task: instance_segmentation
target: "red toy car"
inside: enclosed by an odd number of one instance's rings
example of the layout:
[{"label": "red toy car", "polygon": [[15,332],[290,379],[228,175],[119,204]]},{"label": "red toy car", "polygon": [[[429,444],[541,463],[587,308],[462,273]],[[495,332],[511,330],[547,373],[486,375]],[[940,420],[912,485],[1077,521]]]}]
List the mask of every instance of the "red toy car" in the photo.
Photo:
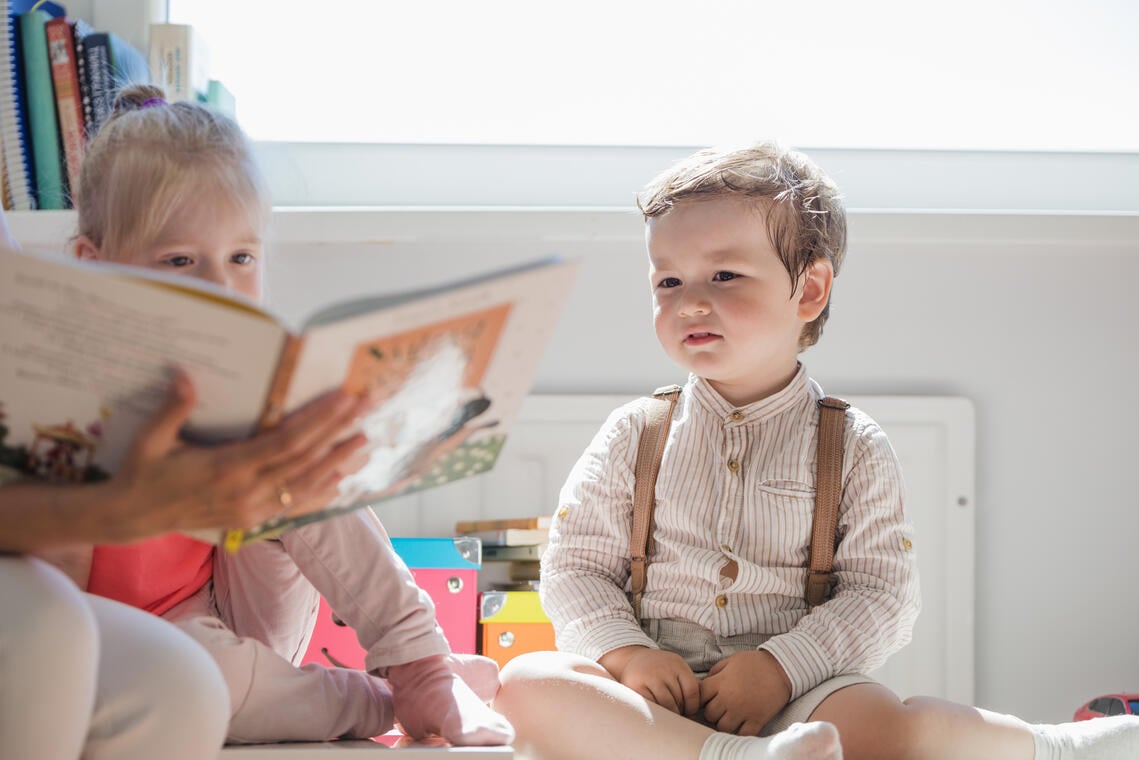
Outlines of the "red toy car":
[{"label": "red toy car", "polygon": [[1073,718],[1077,721],[1107,716],[1130,714],[1139,714],[1139,693],[1116,693],[1101,696],[1091,700],[1076,711]]}]

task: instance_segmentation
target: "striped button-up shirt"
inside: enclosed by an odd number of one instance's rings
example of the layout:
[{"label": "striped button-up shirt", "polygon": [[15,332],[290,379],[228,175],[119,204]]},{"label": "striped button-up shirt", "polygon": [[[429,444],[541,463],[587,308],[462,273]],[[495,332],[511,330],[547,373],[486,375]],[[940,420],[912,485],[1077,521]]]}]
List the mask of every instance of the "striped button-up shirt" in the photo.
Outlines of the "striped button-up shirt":
[{"label": "striped button-up shirt", "polygon": [[[815,495],[819,387],[801,365],[790,385],[775,394],[744,407],[733,407],[704,380],[691,376],[676,406],[656,488],[653,541],[641,611],[644,618],[678,618],[698,623],[719,636],[756,633],[772,635],[762,646],[778,660],[792,682],[792,699],[839,673],[867,673],[908,642],[920,605],[912,531],[903,510],[903,484],[896,456],[880,426],[854,407],[846,412],[838,546],[833,559],[837,584],[829,601],[810,611],[804,598]],[[564,486],[542,565],[541,599],[556,631],[558,648],[594,659],[625,645],[657,646],[637,625],[628,597],[629,551],[637,445],[645,424],[644,401],[636,401],[614,411],[577,463]],[[734,581],[722,576],[721,569],[733,560],[739,568]]]}]

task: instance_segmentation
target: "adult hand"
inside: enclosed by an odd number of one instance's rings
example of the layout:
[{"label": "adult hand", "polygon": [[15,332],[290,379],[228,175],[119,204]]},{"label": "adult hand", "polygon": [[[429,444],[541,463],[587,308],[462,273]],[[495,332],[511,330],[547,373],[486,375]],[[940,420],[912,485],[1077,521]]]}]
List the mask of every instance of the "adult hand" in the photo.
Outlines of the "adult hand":
[{"label": "adult hand", "polygon": [[736,653],[716,662],[700,684],[700,693],[706,721],[722,732],[754,736],[789,702],[791,691],[791,684],[785,672],[773,655],[763,649]]},{"label": "adult hand", "polygon": [[674,713],[687,716],[695,716],[700,708],[700,688],[699,681],[682,657],[674,653],[642,646],[627,646],[611,651],[598,661],[617,681],[632,689],[646,699]]},{"label": "adult hand", "polygon": [[357,422],[370,403],[338,392],[325,395],[285,418],[279,425],[252,438],[215,446],[184,445],[178,435],[196,403],[196,395],[188,376],[178,372],[166,404],[139,433],[120,468],[108,483],[108,520],[111,541],[130,541],[165,532],[252,527],[279,514],[300,515],[321,509],[335,497],[337,483],[366,460],[366,437],[357,430]]}]

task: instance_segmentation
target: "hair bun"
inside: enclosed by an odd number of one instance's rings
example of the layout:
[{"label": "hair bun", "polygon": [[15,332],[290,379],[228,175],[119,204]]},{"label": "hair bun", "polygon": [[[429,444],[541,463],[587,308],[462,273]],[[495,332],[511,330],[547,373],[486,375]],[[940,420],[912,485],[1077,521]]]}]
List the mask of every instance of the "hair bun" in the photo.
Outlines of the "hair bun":
[{"label": "hair bun", "polygon": [[164,99],[165,93],[163,89],[158,86],[147,84],[128,85],[121,89],[114,100],[112,113],[116,115],[123,113],[140,109],[149,101],[156,99]]}]

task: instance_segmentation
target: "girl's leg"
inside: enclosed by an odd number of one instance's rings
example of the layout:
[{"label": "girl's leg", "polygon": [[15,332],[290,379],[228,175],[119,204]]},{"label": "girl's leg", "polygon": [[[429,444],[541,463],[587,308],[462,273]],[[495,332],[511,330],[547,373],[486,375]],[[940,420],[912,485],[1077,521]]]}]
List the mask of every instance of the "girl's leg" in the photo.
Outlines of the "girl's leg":
[{"label": "girl's leg", "polygon": [[227,740],[236,743],[292,741],[321,741],[341,737],[366,738],[385,733],[394,725],[391,697],[387,684],[381,679],[359,670],[325,667],[313,664],[299,668],[257,639],[238,636],[220,619],[211,615],[192,615],[185,606],[180,606],[172,620],[207,650],[222,671],[232,705]]},{"label": "girl's leg", "polygon": [[0,758],[42,758],[46,760],[73,760],[80,755],[85,743],[95,699],[99,640],[97,622],[84,595],[62,572],[42,561],[26,557],[0,557],[0,679]]},{"label": "girl's leg", "polygon": [[[397,710],[396,719],[417,739],[426,732],[439,734],[454,744],[503,744],[511,742],[514,733],[503,719],[484,704],[497,688],[494,664],[485,658],[470,658],[456,664],[436,618],[431,598],[417,586],[409,569],[395,551],[379,519],[367,508],[288,531],[280,540],[292,560],[340,618],[354,629],[366,652],[366,669],[390,680]],[[471,688],[455,671],[473,680]]]},{"label": "girl's leg", "polygon": [[214,604],[230,628],[241,636],[253,637],[267,645],[283,658],[299,666],[308,647],[318,614],[320,595],[291,558],[279,538],[254,542],[233,554],[218,550],[214,564]]},{"label": "girl's leg", "polygon": [[901,701],[888,689],[878,684],[860,684],[842,689],[829,696],[812,714],[811,719],[835,723],[842,739],[844,757],[848,760],[906,758],[919,758],[931,760],[956,760],[960,758],[1003,760],[1105,760],[1139,757],[1139,719],[1105,722],[1101,720],[1051,726],[1031,725],[1017,718],[929,697],[917,697]]},{"label": "girl's leg", "polygon": [[493,706],[510,720],[517,730],[515,749],[519,757],[534,760],[574,760],[585,756],[618,760],[649,757],[664,760],[752,760],[840,760],[836,734],[827,724],[796,725],[791,729],[772,738],[740,737],[718,732],[647,701],[615,680],[597,663],[575,655],[555,652],[538,652],[514,658],[502,669],[503,686]]}]

